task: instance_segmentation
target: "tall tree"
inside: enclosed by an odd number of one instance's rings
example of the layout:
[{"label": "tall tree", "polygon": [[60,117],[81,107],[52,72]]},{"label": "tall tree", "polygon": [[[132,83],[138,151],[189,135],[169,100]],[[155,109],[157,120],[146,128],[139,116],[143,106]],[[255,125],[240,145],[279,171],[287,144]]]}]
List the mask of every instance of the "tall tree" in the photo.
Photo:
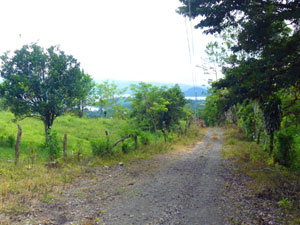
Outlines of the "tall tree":
[{"label": "tall tree", "polygon": [[83,73],[80,70],[80,65],[74,57],[66,54],[57,47],[53,46],[45,50],[41,47],[35,44],[25,45],[19,50],[16,50],[12,56],[8,53],[2,55],[1,76],[4,82],[1,86],[1,93],[5,100],[5,103],[15,115],[17,118],[34,117],[43,121],[45,129],[45,134],[47,138],[55,118],[63,114],[68,109],[75,106],[76,102],[76,98],[80,98],[81,94],[81,88],[84,83]]},{"label": "tall tree", "polygon": [[161,87],[153,86],[149,84],[141,82],[137,85],[132,85],[133,97],[131,98],[132,116],[136,117],[137,121],[143,129],[151,128],[155,133],[157,135],[158,126],[163,113],[168,111],[167,107],[170,103],[162,96],[167,87]]},{"label": "tall tree", "polygon": [[170,129],[172,126],[180,124],[179,123],[180,119],[184,118],[185,113],[184,110],[184,106],[186,105],[187,101],[185,98],[184,94],[181,90],[179,86],[180,85],[175,85],[175,86],[163,92],[162,96],[169,104],[166,105],[166,106],[168,110],[162,113],[162,117],[159,124],[160,128],[163,128],[164,124],[163,123],[164,121],[166,128]]},{"label": "tall tree", "polygon": [[[225,78],[212,85],[217,89],[224,89],[224,93],[225,105],[224,110],[243,102],[246,100],[257,100],[263,113],[265,128],[270,137],[270,153],[273,149],[274,132],[280,128],[281,116],[281,99],[277,97],[279,92],[292,87],[296,87],[299,82],[300,60],[300,3],[296,0],[283,1],[279,0],[271,0],[267,1],[255,0],[240,1],[230,0],[219,1],[219,0],[206,1],[202,0],[195,0],[191,1],[179,0],[185,5],[178,9],[178,13],[201,20],[195,27],[204,29],[204,32],[208,34],[222,33],[229,29],[237,31],[233,38],[235,41],[229,44],[231,55],[226,59],[228,63],[223,68]],[[227,34],[226,41],[231,38]]]}]

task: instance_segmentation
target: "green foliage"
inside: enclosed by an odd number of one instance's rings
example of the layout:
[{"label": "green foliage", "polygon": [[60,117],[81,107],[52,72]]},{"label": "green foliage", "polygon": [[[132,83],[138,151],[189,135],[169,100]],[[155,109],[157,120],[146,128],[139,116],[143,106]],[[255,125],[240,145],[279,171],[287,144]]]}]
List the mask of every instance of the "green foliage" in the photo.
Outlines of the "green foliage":
[{"label": "green foliage", "polygon": [[[106,117],[109,109],[110,108],[114,106],[117,106],[117,102],[121,97],[121,95],[126,91],[126,87],[125,89],[118,89],[117,85],[113,82],[109,82],[108,80],[104,81],[100,84],[96,85],[96,89],[94,95],[94,105],[101,107],[100,108],[100,115]],[[124,110],[120,108],[119,108],[115,108],[122,112]],[[117,114],[120,115],[120,112]]]},{"label": "green foliage", "polygon": [[130,152],[130,146],[128,142],[126,141],[125,140],[122,144],[122,151],[125,155],[126,154]]},{"label": "green foliage", "polygon": [[180,119],[183,119],[185,115],[184,107],[187,103],[187,102],[183,93],[178,85],[173,86],[175,87],[170,88],[162,93],[162,95],[164,98],[169,104],[166,105],[167,110],[164,111],[162,117],[159,122],[159,126],[161,130],[164,127],[163,123],[164,122],[167,129],[170,130],[170,128],[174,126],[179,124]]},{"label": "green foliage", "polygon": [[107,140],[103,138],[97,138],[99,139],[95,139],[90,141],[92,149],[92,152],[94,156],[102,156],[107,153],[108,153],[107,150],[108,146],[107,144]]},{"label": "green foliage", "polygon": [[286,198],[284,198],[279,201],[278,200],[278,205],[283,208],[286,209],[287,209],[291,208],[292,204],[290,200],[289,199],[285,197]]},{"label": "green foliage", "polygon": [[132,113],[132,117],[135,117],[137,122],[143,130],[151,128],[156,134],[161,119],[163,115],[163,113],[168,111],[167,105],[170,103],[163,97],[163,93],[166,91],[166,87],[161,87],[153,86],[149,84],[141,82],[137,85],[132,85],[133,97],[129,100],[131,100]]},{"label": "green foliage", "polygon": [[44,122],[46,135],[53,124],[54,120],[61,115],[67,110],[75,106],[77,102],[76,98],[83,99],[84,97],[83,90],[87,89],[85,84],[86,79],[90,79],[89,76],[80,71],[79,64],[76,59],[69,55],[67,55],[57,47],[51,47],[45,50],[36,44],[24,45],[20,50],[16,50],[11,58],[7,53],[0,57],[2,61],[1,76],[3,80],[1,87],[1,93],[5,101],[5,105],[11,110],[17,118],[32,117],[38,118]]},{"label": "green foliage", "polygon": [[149,145],[150,143],[150,138],[147,132],[142,132],[140,135],[140,140],[143,145]]},{"label": "green foliage", "polygon": [[44,147],[44,148],[48,153],[50,157],[50,161],[51,159],[52,161],[58,159],[61,154],[61,150],[60,149],[58,140],[57,136],[57,132],[55,130],[51,130],[50,134],[49,135],[46,139],[46,141]]},{"label": "green foliage", "polygon": [[210,90],[211,94],[212,95],[207,96],[204,108],[199,110],[199,118],[203,119],[204,120],[206,125],[209,126],[214,126],[218,124],[222,121],[224,120],[224,112],[227,111],[223,108],[227,106],[223,103],[225,102],[224,95],[224,91],[211,88],[213,89]]},{"label": "green foliage", "polygon": [[275,131],[279,130],[281,122],[282,116],[281,107],[281,103],[280,99],[276,96],[270,96],[267,102],[264,100],[260,105],[263,112],[265,127],[268,134],[274,133]]},{"label": "green foliage", "polygon": [[282,130],[276,134],[278,144],[277,145],[277,150],[275,153],[275,157],[280,165],[282,165],[286,167],[291,167],[295,161],[296,157],[294,147],[295,142],[294,139],[294,135],[290,129],[285,129],[283,130]]},{"label": "green foliage", "polygon": [[10,135],[7,137],[7,141],[8,147],[12,147],[10,148],[14,147],[16,141],[14,136],[12,135]]},{"label": "green foliage", "polygon": [[13,148],[15,144],[16,141],[14,136],[12,135],[8,135],[7,137],[4,133],[3,135],[0,135],[0,146],[5,147]]},{"label": "green foliage", "polygon": [[[234,109],[238,108],[239,126],[242,126],[250,140],[256,139],[258,144],[263,135],[263,142],[266,143],[265,134],[269,135],[269,143],[270,155],[273,151],[274,136],[281,127],[282,118],[286,116],[286,127],[292,126],[299,123],[300,108],[299,103],[299,75],[300,30],[298,29],[300,20],[298,11],[299,7],[298,1],[268,1],[260,5],[256,0],[242,1],[225,0],[221,2],[214,0],[208,2],[200,0],[190,1],[179,0],[184,4],[177,10],[180,14],[194,18],[200,18],[196,28],[203,28],[205,33],[215,34],[222,41],[212,42],[207,45],[206,53],[209,55],[210,61],[222,67],[222,71],[225,76],[217,82],[213,83],[213,95],[209,97],[205,108],[201,111],[201,115],[207,124],[215,123],[224,116],[228,120],[235,114]],[[278,137],[278,150],[279,163],[288,166],[294,163],[290,161],[289,144],[284,148],[279,142],[285,143],[295,138],[295,133],[287,136],[280,133]],[[253,103],[258,103],[257,110],[253,107]],[[237,13],[243,16],[233,16]]]},{"label": "green foliage", "polygon": [[78,82],[78,87],[77,87],[79,90],[78,95],[75,100],[76,102],[75,110],[80,118],[83,117],[84,113],[84,111],[88,105],[92,105],[94,100],[93,101],[94,94],[95,84],[93,80],[90,76],[90,75],[84,73],[84,71],[81,71],[82,75],[81,82]]}]

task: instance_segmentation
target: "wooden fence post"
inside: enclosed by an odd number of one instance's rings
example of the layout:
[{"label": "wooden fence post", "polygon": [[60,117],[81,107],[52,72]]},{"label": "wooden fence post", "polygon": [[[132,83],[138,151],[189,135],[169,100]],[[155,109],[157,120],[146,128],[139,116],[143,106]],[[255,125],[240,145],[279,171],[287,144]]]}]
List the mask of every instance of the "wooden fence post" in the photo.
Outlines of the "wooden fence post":
[{"label": "wooden fence post", "polygon": [[16,125],[18,126],[18,131],[17,138],[15,146],[15,165],[19,164],[18,163],[19,157],[19,147],[21,139],[22,131],[21,125],[20,124]]},{"label": "wooden fence post", "polygon": [[63,147],[63,153],[65,159],[67,156],[67,133],[64,134]]}]

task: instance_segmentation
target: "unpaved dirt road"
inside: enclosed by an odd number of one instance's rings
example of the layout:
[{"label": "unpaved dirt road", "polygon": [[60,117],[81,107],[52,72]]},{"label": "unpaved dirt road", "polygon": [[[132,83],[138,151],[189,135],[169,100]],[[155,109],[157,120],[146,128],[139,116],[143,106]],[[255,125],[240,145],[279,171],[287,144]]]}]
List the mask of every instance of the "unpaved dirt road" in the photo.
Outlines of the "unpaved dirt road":
[{"label": "unpaved dirt road", "polygon": [[116,224],[120,225],[135,224],[172,224],[191,225],[195,224],[204,225],[217,225],[224,224],[223,206],[221,189],[224,183],[222,176],[223,169],[221,165],[220,153],[222,142],[221,130],[208,129],[206,136],[194,147],[171,151],[165,154],[155,156],[150,160],[142,160],[131,165],[120,166],[113,168],[91,169],[86,171],[86,176],[75,183],[58,197],[53,199],[49,202],[40,202],[33,206],[30,213],[26,215],[16,215],[7,220],[14,224]]},{"label": "unpaved dirt road", "polygon": [[128,191],[111,202],[106,208],[107,212],[102,218],[102,224],[188,224],[186,225],[199,224],[203,225],[210,224],[223,224],[223,215],[220,189],[223,182],[221,174],[220,153],[222,139],[220,129],[217,134],[213,134],[213,130],[210,128],[205,138],[190,151],[179,155],[167,158],[163,161],[164,165],[156,172],[154,176],[144,180],[144,182]]}]

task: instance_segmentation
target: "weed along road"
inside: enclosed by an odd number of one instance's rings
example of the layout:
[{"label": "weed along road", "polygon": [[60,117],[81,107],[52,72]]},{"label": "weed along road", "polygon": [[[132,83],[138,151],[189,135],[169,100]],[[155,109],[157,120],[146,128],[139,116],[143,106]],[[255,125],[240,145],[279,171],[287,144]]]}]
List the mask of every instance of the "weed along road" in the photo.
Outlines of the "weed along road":
[{"label": "weed along road", "polygon": [[102,217],[102,224],[202,224],[223,224],[222,212],[221,189],[222,184],[220,151],[222,142],[222,135],[220,130],[209,129],[204,139],[193,148],[170,153],[163,156],[158,161],[159,167],[151,176],[147,175],[142,178],[142,181],[128,189],[108,204]]}]

